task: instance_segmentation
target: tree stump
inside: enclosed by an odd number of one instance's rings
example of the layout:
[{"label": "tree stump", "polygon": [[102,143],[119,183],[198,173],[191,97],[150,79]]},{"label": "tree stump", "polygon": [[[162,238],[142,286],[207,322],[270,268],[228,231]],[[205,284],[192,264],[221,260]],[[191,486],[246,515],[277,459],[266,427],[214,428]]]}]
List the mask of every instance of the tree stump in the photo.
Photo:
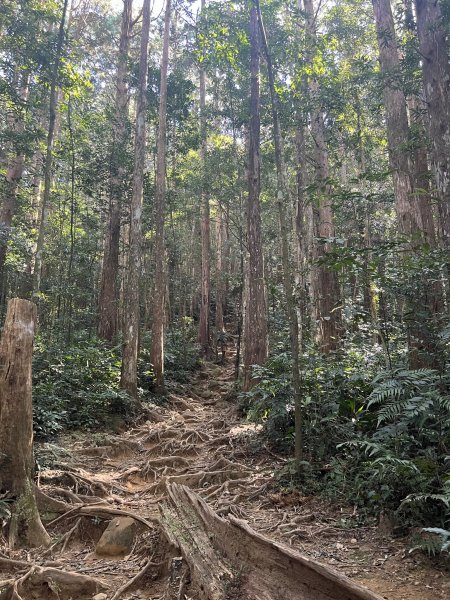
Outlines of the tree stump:
[{"label": "tree stump", "polygon": [[32,546],[49,545],[50,539],[41,522],[33,490],[33,434],[32,411],[32,354],[36,320],[36,307],[32,302],[16,298],[9,301],[0,346],[0,493],[11,501],[12,513],[9,529],[9,539],[11,547],[17,543]]}]

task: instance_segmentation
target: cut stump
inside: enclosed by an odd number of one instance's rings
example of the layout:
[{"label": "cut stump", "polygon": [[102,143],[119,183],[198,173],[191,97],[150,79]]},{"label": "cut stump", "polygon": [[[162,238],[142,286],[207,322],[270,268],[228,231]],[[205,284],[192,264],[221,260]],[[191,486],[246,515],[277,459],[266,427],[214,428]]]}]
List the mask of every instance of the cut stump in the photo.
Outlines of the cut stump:
[{"label": "cut stump", "polygon": [[32,354],[36,320],[36,305],[26,300],[16,298],[9,301],[0,346],[0,493],[12,500],[12,515],[9,528],[9,539],[11,547],[17,542],[31,546],[49,545],[50,539],[41,522],[33,489],[33,434],[32,411]]}]

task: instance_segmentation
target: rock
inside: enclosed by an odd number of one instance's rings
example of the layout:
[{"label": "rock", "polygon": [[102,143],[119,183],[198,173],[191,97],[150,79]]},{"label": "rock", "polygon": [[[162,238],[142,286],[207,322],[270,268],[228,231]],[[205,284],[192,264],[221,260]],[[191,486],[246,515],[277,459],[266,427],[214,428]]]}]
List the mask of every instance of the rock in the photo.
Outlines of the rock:
[{"label": "rock", "polygon": [[120,556],[128,554],[132,549],[137,530],[137,525],[135,520],[130,517],[119,517],[112,520],[104,532],[96,546],[96,553],[100,555],[115,556]]},{"label": "rock", "polygon": [[107,594],[103,593],[98,593],[100,594],[96,594],[92,599],[93,600],[107,600]]}]

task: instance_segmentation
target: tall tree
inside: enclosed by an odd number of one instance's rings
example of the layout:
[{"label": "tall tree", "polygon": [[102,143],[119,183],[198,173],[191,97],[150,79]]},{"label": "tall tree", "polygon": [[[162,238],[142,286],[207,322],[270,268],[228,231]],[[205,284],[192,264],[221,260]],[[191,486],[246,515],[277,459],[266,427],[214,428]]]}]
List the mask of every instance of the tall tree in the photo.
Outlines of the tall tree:
[{"label": "tall tree", "polygon": [[283,279],[290,333],[290,343],[292,358],[292,382],[295,410],[295,458],[298,463],[303,460],[302,428],[300,358],[298,317],[294,301],[293,282],[290,257],[288,220],[286,207],[291,204],[284,157],[284,145],[279,116],[279,101],[275,86],[275,78],[271,55],[268,44],[259,0],[254,0],[256,5],[261,33],[262,44],[266,59],[268,74],[269,88],[271,100],[276,169],[277,175],[277,202],[280,225],[282,257]]},{"label": "tall tree", "polygon": [[413,201],[413,167],[408,153],[409,129],[405,96],[400,84],[400,64],[396,42],[396,37],[390,0],[372,0],[378,37],[380,62],[383,79],[383,93],[390,161],[394,186],[396,210],[400,234],[410,239],[422,231],[422,221],[420,211],[417,203]]},{"label": "tall tree", "polygon": [[[7,167],[5,180],[3,183],[3,195],[0,211],[0,289],[2,288],[4,269],[11,226],[17,207],[17,194],[19,183],[23,173],[25,161],[25,156],[19,140],[14,151]],[[18,136],[23,135],[25,128],[25,107],[29,93],[29,84],[30,76],[29,72],[24,72],[21,77],[21,83],[18,95],[20,104],[16,109],[16,114],[13,120],[12,127],[13,133]]]},{"label": "tall tree", "polygon": [[148,66],[148,56],[150,21],[150,0],[144,0],[142,16],[142,28],[140,48],[139,75],[139,81],[136,105],[136,118],[134,164],[130,213],[128,275],[125,299],[124,332],[121,387],[127,390],[131,395],[136,396],[137,392],[137,367],[139,336],[140,298],[139,290],[140,284],[141,260],[141,233],[143,194],[143,185],[146,150],[146,121]]},{"label": "tall tree", "polygon": [[105,236],[101,278],[98,306],[98,321],[97,330],[99,337],[111,342],[117,334],[118,314],[118,284],[121,204],[124,193],[124,180],[126,172],[125,160],[127,141],[127,133],[128,87],[127,83],[128,59],[132,22],[132,0],[124,0],[123,7],[115,84],[115,102],[112,126],[112,145],[110,175],[109,206],[108,222]]},{"label": "tall tree", "polygon": [[450,241],[450,72],[448,38],[448,33],[444,26],[442,11],[438,0],[415,0],[417,27],[422,65],[423,82],[428,118],[428,129],[431,146],[431,156],[439,203],[441,237],[445,247],[449,247]]},{"label": "tall tree", "polygon": [[[316,79],[313,75],[308,82],[308,90],[310,106],[310,129],[313,143],[315,178],[317,197],[312,210],[314,235],[313,254],[313,263],[311,280],[315,318],[318,327],[317,334],[317,339],[320,350],[326,354],[338,348],[341,331],[340,291],[337,272],[327,264],[327,256],[333,247],[330,241],[335,237],[334,220],[332,205],[331,191],[329,183],[329,161],[323,110],[320,95],[320,88]],[[304,9],[306,20],[306,28],[307,60],[309,68],[312,68],[317,46],[316,22],[316,15],[312,0],[304,0]]]},{"label": "tall tree", "polygon": [[[400,236],[407,241],[410,247],[426,241],[432,241],[432,218],[430,214],[430,207],[425,204],[425,198],[420,194],[414,193],[414,167],[408,150],[410,138],[406,98],[400,84],[400,64],[396,42],[394,22],[390,0],[372,0],[378,37],[379,53],[384,86],[383,93],[387,130],[389,156],[393,180],[396,212]],[[407,314],[407,321],[409,337],[409,360],[412,367],[430,366],[430,359],[433,363],[433,345],[425,316],[419,321],[414,312],[418,310],[425,311],[432,316],[438,308],[439,282],[417,282],[414,301],[409,303]]]},{"label": "tall tree", "polygon": [[151,358],[157,387],[160,391],[164,391],[164,347],[166,299],[165,238],[166,186],[167,108],[167,90],[169,55],[171,12],[171,0],[166,0],[166,5],[164,21],[164,29],[163,48],[161,64],[158,138],[157,143],[157,154],[155,204],[155,230],[154,261],[155,267],[154,296],[151,349]]},{"label": "tall tree", "polygon": [[246,308],[244,314],[244,350],[243,354],[244,372],[244,390],[249,390],[255,382],[252,372],[252,365],[261,365],[266,361],[268,353],[268,336],[267,309],[261,224],[260,189],[261,185],[260,180],[260,52],[258,19],[256,7],[253,2],[250,11],[250,74],[251,78],[248,171],[248,191],[246,211],[247,215],[247,245],[248,253],[246,271]]},{"label": "tall tree", "polygon": [[65,27],[68,4],[68,0],[64,0],[62,14],[59,26],[54,61],[51,76],[49,103],[49,116],[46,149],[46,154],[44,164],[44,186],[40,214],[39,228],[35,254],[33,278],[33,296],[40,292],[44,247],[50,204],[52,180],[53,158],[53,153],[55,137],[55,131],[58,103],[59,73],[65,39]]},{"label": "tall tree", "polygon": [[[206,74],[203,66],[201,63],[199,76],[200,80],[199,90],[200,96],[200,159],[203,171],[202,175],[201,194],[201,241],[202,245],[201,256],[201,299],[199,325],[199,339],[202,355],[206,357],[210,354],[210,253],[210,214],[209,195],[206,188],[205,171],[207,143],[206,100]],[[203,14],[205,7],[205,0],[201,0],[201,9]]]}]

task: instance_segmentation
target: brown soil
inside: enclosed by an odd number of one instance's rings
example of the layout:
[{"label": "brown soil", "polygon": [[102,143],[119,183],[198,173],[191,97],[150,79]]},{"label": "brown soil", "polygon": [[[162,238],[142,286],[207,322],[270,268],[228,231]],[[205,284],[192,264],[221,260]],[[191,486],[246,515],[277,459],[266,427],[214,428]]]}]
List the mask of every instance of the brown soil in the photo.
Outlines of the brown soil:
[{"label": "brown soil", "polygon": [[[122,586],[137,576],[129,589],[120,593],[120,598],[131,600],[199,599],[212,597],[189,588],[189,568],[177,554],[184,543],[175,543],[163,534],[157,524],[162,504],[164,517],[171,514],[166,500],[168,488],[172,490],[172,509],[176,508],[174,498],[186,486],[197,493],[217,515],[227,516],[242,528],[249,526],[257,532],[337,571],[389,600],[434,600],[450,598],[450,577],[445,562],[432,561],[419,553],[408,553],[408,540],[389,537],[374,527],[346,529],[339,525],[354,512],[352,508],[331,506],[318,498],[277,490],[273,475],[283,467],[285,460],[268,451],[261,451],[258,427],[240,420],[235,404],[228,399],[232,383],[232,369],[206,364],[189,387],[171,392],[167,406],[152,411],[152,420],[121,435],[97,434],[78,434],[64,437],[55,445],[45,444],[39,451],[48,458],[51,468],[40,472],[39,489],[62,502],[72,511],[61,518],[57,512],[46,516],[55,522],[46,525],[54,541],[51,550],[30,552],[5,550],[1,558],[0,599],[58,598],[62,600],[92,598],[98,593],[104,593],[103,599],[111,600]],[[140,519],[141,532],[130,555],[120,559],[96,557],[95,544],[111,518],[118,513],[131,513]],[[28,573],[28,565],[37,564],[86,576],[84,593],[72,596],[64,589],[77,581],[62,581],[60,587],[48,583],[51,573]],[[244,600],[247,596],[238,582],[248,577],[244,571],[233,576],[224,597]],[[20,578],[24,579],[12,595],[11,582]],[[93,591],[90,578],[98,580],[99,586]],[[269,597],[284,600],[285,596],[281,593]],[[216,516],[202,517],[204,523]],[[11,559],[26,562],[13,565]],[[57,510],[49,505],[47,512]]]}]

